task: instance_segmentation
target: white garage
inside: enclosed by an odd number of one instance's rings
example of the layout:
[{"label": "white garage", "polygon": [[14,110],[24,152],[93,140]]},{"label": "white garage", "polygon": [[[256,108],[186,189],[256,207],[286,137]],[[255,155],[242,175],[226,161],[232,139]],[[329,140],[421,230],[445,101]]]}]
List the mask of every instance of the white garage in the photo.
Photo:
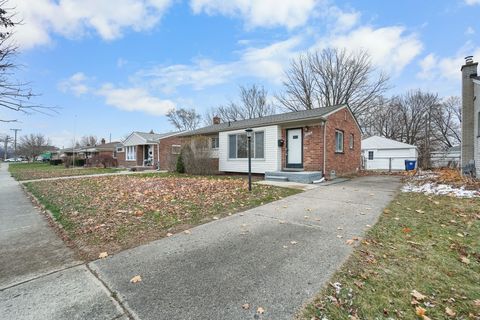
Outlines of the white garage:
[{"label": "white garage", "polygon": [[362,156],[365,170],[405,170],[405,160],[412,160],[417,161],[418,155],[417,147],[416,146],[377,136],[373,136],[362,140],[361,144]]}]

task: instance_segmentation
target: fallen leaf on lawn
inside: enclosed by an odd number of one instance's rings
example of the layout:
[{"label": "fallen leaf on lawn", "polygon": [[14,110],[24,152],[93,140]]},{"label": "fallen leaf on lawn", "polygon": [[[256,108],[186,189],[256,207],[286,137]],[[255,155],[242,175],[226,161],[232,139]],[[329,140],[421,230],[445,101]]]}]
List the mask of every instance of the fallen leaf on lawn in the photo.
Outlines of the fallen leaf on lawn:
[{"label": "fallen leaf on lawn", "polygon": [[131,283],[135,283],[143,281],[142,280],[140,275],[137,275],[133,277],[130,281]]},{"label": "fallen leaf on lawn", "polygon": [[409,233],[413,230],[410,228],[406,227],[402,229],[402,232],[407,233]]},{"label": "fallen leaf on lawn", "polygon": [[191,231],[189,230],[185,230],[184,233],[187,234],[191,234]]},{"label": "fallen leaf on lawn", "polygon": [[216,216],[215,216],[211,219],[215,220],[219,220],[220,219]]},{"label": "fallen leaf on lawn", "polygon": [[425,299],[427,297],[416,290],[412,290],[411,294],[416,300],[421,301]]},{"label": "fallen leaf on lawn", "polygon": [[144,215],[144,212],[140,210],[138,210],[135,212],[135,216],[140,217]]},{"label": "fallen leaf on lawn", "polygon": [[460,233],[457,233],[457,236],[462,237],[464,237],[464,235]]},{"label": "fallen leaf on lawn", "polygon": [[348,245],[350,245],[354,244],[355,241],[352,239],[350,239],[346,241],[347,246]]},{"label": "fallen leaf on lawn", "polygon": [[433,201],[434,204],[439,205],[441,203],[438,201]]},{"label": "fallen leaf on lawn", "polygon": [[401,219],[397,217],[393,218],[397,221],[399,221]]},{"label": "fallen leaf on lawn", "polygon": [[98,258],[102,259],[107,257],[108,255],[108,253],[106,252],[101,252],[98,257]]},{"label": "fallen leaf on lawn", "polygon": [[261,307],[258,307],[257,310],[257,314],[264,314],[265,310]]},{"label": "fallen leaf on lawn", "polygon": [[470,261],[467,257],[463,256],[461,256],[461,262],[465,264],[469,264],[470,262]]},{"label": "fallen leaf on lawn", "polygon": [[412,299],[411,304],[412,305],[418,305],[419,303],[416,299]]},{"label": "fallen leaf on lawn", "polygon": [[390,214],[391,212],[392,211],[388,209],[384,209],[384,211],[382,211],[386,214]]},{"label": "fallen leaf on lawn", "polygon": [[456,314],[451,308],[447,307],[445,309],[445,313],[450,317],[454,317]]},{"label": "fallen leaf on lawn", "polygon": [[416,209],[418,210],[414,210],[418,213],[421,213],[422,214],[426,212],[420,209]]},{"label": "fallen leaf on lawn", "polygon": [[294,245],[298,243],[297,241],[290,241],[291,244]]},{"label": "fallen leaf on lawn", "polygon": [[242,308],[245,309],[249,309],[250,307],[251,306],[247,303],[246,303],[242,305]]},{"label": "fallen leaf on lawn", "polygon": [[426,309],[423,308],[419,306],[418,306],[414,309],[416,310],[416,314],[421,317],[423,318],[425,315]]},{"label": "fallen leaf on lawn", "polygon": [[170,237],[174,234],[170,233],[167,233],[166,236],[168,237]]},{"label": "fallen leaf on lawn", "polygon": [[476,299],[475,301],[474,299],[474,306],[479,307],[480,307],[480,299]]}]

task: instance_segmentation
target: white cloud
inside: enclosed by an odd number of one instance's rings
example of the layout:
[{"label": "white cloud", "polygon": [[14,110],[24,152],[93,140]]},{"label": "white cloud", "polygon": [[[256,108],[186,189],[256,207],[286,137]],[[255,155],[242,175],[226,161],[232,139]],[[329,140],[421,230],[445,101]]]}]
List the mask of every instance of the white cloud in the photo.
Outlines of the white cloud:
[{"label": "white cloud", "polygon": [[335,34],[331,37],[327,39],[322,39],[319,43],[319,47],[328,47],[345,48],[348,50],[366,50],[370,55],[373,63],[387,71],[399,73],[422,51],[423,47],[421,42],[415,34],[406,34],[405,28],[400,26],[383,27],[375,29],[369,26],[362,26],[344,35]]},{"label": "white cloud", "polygon": [[239,59],[231,62],[223,63],[216,62],[208,59],[194,59],[191,64],[179,64],[167,66],[157,66],[147,70],[140,70],[134,77],[135,81],[143,84],[146,80],[155,90],[159,90],[166,94],[170,94],[176,91],[178,87],[185,86],[190,86],[195,90],[201,90],[207,87],[218,85],[237,79],[244,77],[255,77],[278,85],[282,81],[284,67],[288,65],[289,61],[299,49],[298,47],[301,43],[301,37],[292,37],[292,38],[274,43],[266,46],[257,48],[251,47],[241,51]]},{"label": "white cloud", "polygon": [[17,27],[15,35],[16,40],[22,49],[27,49],[39,45],[49,44],[52,40],[52,34],[58,34],[70,38],[82,37],[93,29],[103,40],[113,40],[121,37],[125,29],[132,29],[136,31],[148,30],[154,27],[171,4],[172,0],[64,0],[59,1],[51,0],[37,0],[33,1],[17,0],[10,0],[18,13],[18,17],[23,23]]},{"label": "white cloud", "polygon": [[474,35],[475,33],[475,29],[472,27],[470,26],[466,29],[465,34],[468,35]]},{"label": "white cloud", "polygon": [[480,0],[465,0],[464,2],[468,5],[474,6],[472,5],[480,5]]},{"label": "white cloud", "polygon": [[86,75],[82,72],[77,72],[67,79],[64,80],[60,82],[58,86],[61,91],[65,93],[70,92],[77,96],[83,95],[89,91],[89,87],[87,86],[86,82],[88,79]]},{"label": "white cloud", "polygon": [[125,111],[140,111],[157,116],[166,114],[168,110],[174,108],[175,104],[170,100],[163,100],[150,95],[147,90],[138,87],[130,88],[118,88],[111,84],[104,84],[101,88],[96,91],[96,94],[105,98],[105,103],[109,105]]},{"label": "white cloud", "polygon": [[465,56],[472,55],[478,60],[480,57],[480,47],[473,47],[470,43],[466,43],[454,56],[438,57],[431,53],[419,62],[421,71],[416,75],[420,78],[424,78],[429,79],[438,78],[449,81],[454,82],[460,81],[460,68],[465,62]]},{"label": "white cloud", "polygon": [[284,0],[280,1],[276,0],[218,0],[191,0],[190,4],[193,11],[196,14],[204,12],[210,15],[219,14],[229,16],[240,17],[244,19],[248,27],[268,27],[283,26],[291,29],[292,28],[305,25],[313,11],[316,1],[314,0]]}]

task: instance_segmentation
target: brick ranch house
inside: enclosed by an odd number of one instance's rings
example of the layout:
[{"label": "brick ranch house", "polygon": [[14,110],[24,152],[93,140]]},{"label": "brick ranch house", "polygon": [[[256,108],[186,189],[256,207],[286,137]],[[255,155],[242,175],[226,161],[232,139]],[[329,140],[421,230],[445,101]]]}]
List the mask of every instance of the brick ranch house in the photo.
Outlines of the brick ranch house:
[{"label": "brick ranch house", "polygon": [[86,165],[90,165],[90,160],[99,157],[111,157],[114,161],[112,162],[113,166],[117,166],[118,164],[116,160],[117,156],[116,150],[122,144],[118,141],[106,143],[105,139],[102,139],[100,144],[96,145],[83,147],[78,149],[79,155],[83,155],[83,157],[86,161]]},{"label": "brick ranch house", "polygon": [[176,154],[180,153],[180,148],[181,140],[177,137],[180,132],[172,132],[160,134],[155,133],[152,131],[148,133],[135,131],[131,133],[116,150],[117,161],[119,166],[128,168],[139,167],[156,168],[158,163],[160,168],[166,170],[168,166],[167,160],[172,152]]},{"label": "brick ranch house", "polygon": [[277,180],[286,180],[310,183],[323,177],[330,178],[355,172],[360,169],[361,149],[361,129],[347,104],[322,108],[279,114],[252,119],[222,123],[218,117],[213,118],[215,124],[181,134],[176,138],[181,137],[184,143],[195,136],[202,136],[210,139],[211,157],[218,160],[218,171],[228,173],[248,173],[247,146],[247,137],[245,129],[252,128],[252,173],[264,174],[266,179]]}]

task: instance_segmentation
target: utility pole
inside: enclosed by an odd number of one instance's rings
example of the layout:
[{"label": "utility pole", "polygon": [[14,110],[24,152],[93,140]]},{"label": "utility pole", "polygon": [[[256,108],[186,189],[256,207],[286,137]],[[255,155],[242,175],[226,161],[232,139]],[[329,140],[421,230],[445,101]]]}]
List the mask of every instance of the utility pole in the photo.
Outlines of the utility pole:
[{"label": "utility pole", "polygon": [[9,130],[14,131],[14,157],[16,163],[17,160],[17,132],[22,130],[20,129],[11,129]]},{"label": "utility pole", "polygon": [[5,135],[4,146],[4,162],[7,158],[7,154],[8,144],[10,137],[7,135]]}]

